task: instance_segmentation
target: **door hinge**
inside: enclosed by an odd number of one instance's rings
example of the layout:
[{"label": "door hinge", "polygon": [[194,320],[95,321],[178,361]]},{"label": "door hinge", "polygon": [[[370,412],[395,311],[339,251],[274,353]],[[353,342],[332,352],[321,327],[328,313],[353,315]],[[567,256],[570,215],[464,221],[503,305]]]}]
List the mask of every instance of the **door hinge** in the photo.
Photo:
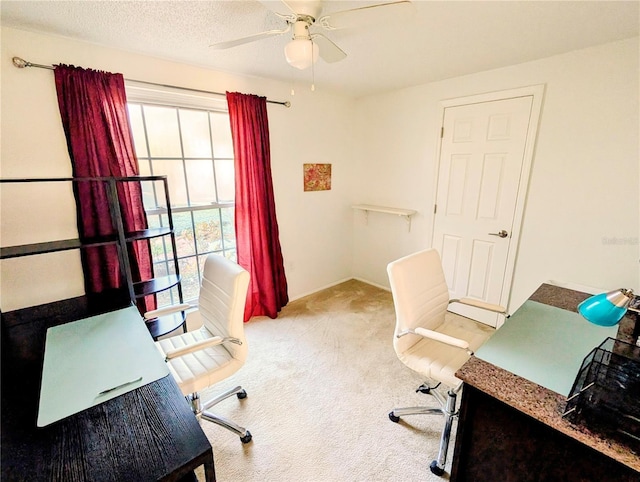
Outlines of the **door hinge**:
[{"label": "door hinge", "polygon": [[444,136],[444,128],[442,125],[441,130],[441,134],[440,132],[441,136],[440,134],[441,140]]},{"label": "door hinge", "polygon": [[438,213],[437,212],[437,204],[434,204],[434,214]]}]

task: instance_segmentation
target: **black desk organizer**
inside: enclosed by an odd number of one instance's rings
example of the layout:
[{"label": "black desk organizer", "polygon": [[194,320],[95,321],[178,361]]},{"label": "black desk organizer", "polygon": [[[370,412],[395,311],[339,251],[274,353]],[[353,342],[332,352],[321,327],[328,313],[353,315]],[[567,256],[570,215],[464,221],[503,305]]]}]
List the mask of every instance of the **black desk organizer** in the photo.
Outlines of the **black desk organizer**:
[{"label": "black desk organizer", "polygon": [[640,347],[612,338],[607,338],[603,343],[589,353],[582,364],[570,393],[563,416],[573,423],[586,426],[592,431],[620,441],[629,446],[635,453],[640,453]]}]

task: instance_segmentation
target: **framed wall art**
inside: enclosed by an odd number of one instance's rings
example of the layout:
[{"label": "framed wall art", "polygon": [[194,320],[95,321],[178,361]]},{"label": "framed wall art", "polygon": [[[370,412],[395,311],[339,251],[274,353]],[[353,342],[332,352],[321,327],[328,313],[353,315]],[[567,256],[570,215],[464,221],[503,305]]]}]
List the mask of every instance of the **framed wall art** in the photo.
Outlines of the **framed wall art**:
[{"label": "framed wall art", "polygon": [[303,163],[304,191],[318,191],[331,190],[331,164],[319,164]]}]

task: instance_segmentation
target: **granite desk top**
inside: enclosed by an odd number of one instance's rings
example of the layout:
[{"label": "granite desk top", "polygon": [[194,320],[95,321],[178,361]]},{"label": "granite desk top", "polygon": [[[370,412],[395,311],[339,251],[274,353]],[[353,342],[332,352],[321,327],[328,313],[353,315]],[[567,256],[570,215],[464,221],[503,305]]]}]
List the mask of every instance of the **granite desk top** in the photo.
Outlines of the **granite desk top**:
[{"label": "granite desk top", "polygon": [[[457,377],[472,386],[572,438],[581,442],[635,470],[640,471],[640,454],[632,452],[629,447],[614,440],[607,439],[583,426],[575,425],[562,418],[567,399],[566,397],[476,357],[472,356],[456,373]],[[578,304],[591,295],[576,291],[543,283],[529,299],[535,301],[575,312]],[[618,338],[631,343],[635,320],[631,316],[625,316],[619,325]]]}]

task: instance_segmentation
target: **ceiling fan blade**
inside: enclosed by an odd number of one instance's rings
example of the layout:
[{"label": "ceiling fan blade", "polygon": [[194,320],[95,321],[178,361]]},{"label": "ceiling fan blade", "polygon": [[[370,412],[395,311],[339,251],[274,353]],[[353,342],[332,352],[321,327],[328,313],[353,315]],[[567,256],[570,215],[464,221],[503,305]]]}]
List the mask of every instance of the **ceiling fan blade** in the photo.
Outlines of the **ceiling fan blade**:
[{"label": "ceiling fan blade", "polygon": [[332,13],[325,15],[317,21],[324,29],[333,30],[356,26],[367,25],[388,21],[390,15],[409,15],[413,10],[413,6],[410,0],[401,0],[399,1],[389,2],[346,10]]},{"label": "ceiling fan blade", "polygon": [[285,29],[277,30],[271,30],[248,36],[233,40],[221,42],[210,45],[213,49],[226,49],[267,38],[281,35],[287,33],[291,29],[291,25],[287,23],[287,27]]},{"label": "ceiling fan blade", "polygon": [[344,59],[347,55],[343,50],[338,47],[335,43],[325,36],[321,34],[314,34],[310,36],[314,42],[318,45],[319,49],[319,54],[322,59],[327,62],[330,63],[336,62]]},{"label": "ceiling fan blade", "polygon": [[315,19],[318,18],[322,10],[323,0],[258,0],[261,4],[282,18],[288,19],[293,22],[300,16],[310,16]]},{"label": "ceiling fan blade", "polygon": [[277,15],[284,18],[290,18],[295,21],[297,14],[290,4],[283,0],[258,0],[264,7],[273,12]]}]

